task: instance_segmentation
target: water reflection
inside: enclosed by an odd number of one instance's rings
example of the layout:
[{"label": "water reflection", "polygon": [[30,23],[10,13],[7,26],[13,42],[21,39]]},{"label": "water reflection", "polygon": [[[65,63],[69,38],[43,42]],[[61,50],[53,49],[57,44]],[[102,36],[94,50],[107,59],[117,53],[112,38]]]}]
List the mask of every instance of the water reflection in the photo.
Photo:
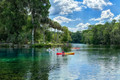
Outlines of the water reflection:
[{"label": "water reflection", "polygon": [[80,50],[76,50],[72,51],[75,52],[75,55],[63,56],[59,55],[58,57],[56,54],[58,52],[62,52],[64,48],[65,47],[59,48],[61,47],[55,48],[51,48],[45,49],[47,48],[37,49],[0,49],[0,80],[119,80],[120,78],[120,49],[117,48],[117,49],[109,47],[99,46],[95,47],[96,46],[92,46],[81,44],[73,44],[73,47],[80,47]]},{"label": "water reflection", "polygon": [[96,76],[98,76],[99,74],[100,78],[100,79],[107,80],[107,79],[110,80],[119,80],[120,78],[120,77],[117,76],[120,76],[120,66],[119,68],[120,64],[120,50],[116,49],[111,49],[107,48],[109,49],[99,50],[94,50],[90,52],[89,51],[88,57],[89,55],[88,59],[90,62],[88,63],[100,65],[99,66],[100,71],[99,72]]},{"label": "water reflection", "polygon": [[37,50],[33,49],[0,49],[0,80],[26,80],[24,79],[29,80],[47,80],[48,78],[48,73],[50,68],[49,67],[49,55],[45,55],[48,53],[44,50],[46,49],[39,49],[41,50],[35,49]]},{"label": "water reflection", "polygon": [[[86,72],[89,74],[84,73],[87,75],[82,77],[84,77],[84,78],[81,79],[85,80],[119,80],[120,78],[120,66],[119,68],[120,64],[120,49],[116,48],[118,49],[109,47],[102,46],[104,47],[101,46],[98,46],[98,48],[94,46],[84,46],[84,49],[83,46],[80,47],[82,47],[80,51],[81,52],[85,52],[84,55],[86,55],[87,59],[87,62],[82,70],[87,69]],[[85,74],[83,73],[82,73],[82,75]],[[81,78],[81,77],[79,78],[80,80]],[[85,71],[81,71],[83,72]]]}]

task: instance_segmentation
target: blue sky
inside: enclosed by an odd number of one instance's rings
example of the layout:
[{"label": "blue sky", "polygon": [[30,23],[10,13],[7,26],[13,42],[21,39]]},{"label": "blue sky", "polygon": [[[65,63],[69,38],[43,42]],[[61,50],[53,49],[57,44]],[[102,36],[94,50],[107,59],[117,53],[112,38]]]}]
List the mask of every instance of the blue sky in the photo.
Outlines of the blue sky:
[{"label": "blue sky", "polygon": [[79,31],[85,30],[87,29],[89,25],[95,24],[95,25],[99,24],[103,24],[107,21],[109,22],[113,20],[114,19],[116,19],[118,21],[119,18],[120,20],[120,0],[50,0],[51,5],[49,17],[53,20],[58,22],[59,23],[63,26],[67,26],[69,29],[69,30],[74,32]]}]

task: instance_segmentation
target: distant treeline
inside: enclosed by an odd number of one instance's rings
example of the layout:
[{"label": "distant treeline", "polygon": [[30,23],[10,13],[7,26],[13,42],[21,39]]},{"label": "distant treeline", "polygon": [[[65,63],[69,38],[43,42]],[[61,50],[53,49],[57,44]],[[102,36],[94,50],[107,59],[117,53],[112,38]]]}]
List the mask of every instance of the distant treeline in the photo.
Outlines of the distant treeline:
[{"label": "distant treeline", "polygon": [[88,27],[88,30],[73,32],[71,32],[71,36],[72,40],[71,43],[83,43],[97,45],[101,44],[104,45],[119,45],[120,43],[120,21],[118,22],[116,22],[116,20],[111,21],[113,22],[106,22],[105,24],[91,25]]},{"label": "distant treeline", "polygon": [[71,43],[82,43],[82,32],[80,31],[76,31],[78,32],[71,32],[71,35],[72,41],[69,42]]},{"label": "distant treeline", "polygon": [[84,43],[93,44],[98,45],[96,44],[110,45],[119,45],[120,43],[120,21],[118,22],[116,22],[116,20],[111,21],[113,22],[106,22],[103,26],[102,24],[96,25],[90,25],[88,30],[83,31],[82,34],[82,42]]}]

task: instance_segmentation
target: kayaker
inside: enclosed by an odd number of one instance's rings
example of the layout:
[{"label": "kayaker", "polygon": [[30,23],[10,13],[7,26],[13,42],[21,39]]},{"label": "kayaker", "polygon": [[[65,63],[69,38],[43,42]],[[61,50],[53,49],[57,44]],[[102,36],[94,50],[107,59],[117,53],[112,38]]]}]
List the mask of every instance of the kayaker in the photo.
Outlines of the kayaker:
[{"label": "kayaker", "polygon": [[64,50],[63,52],[62,50],[62,56],[66,55],[65,54]]}]

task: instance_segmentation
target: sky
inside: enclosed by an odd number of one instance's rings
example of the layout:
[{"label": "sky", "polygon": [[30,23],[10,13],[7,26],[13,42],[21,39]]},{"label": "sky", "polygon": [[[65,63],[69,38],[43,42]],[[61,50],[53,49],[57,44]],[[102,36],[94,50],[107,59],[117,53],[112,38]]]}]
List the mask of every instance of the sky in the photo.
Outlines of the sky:
[{"label": "sky", "polygon": [[50,10],[49,8],[50,13],[49,16],[52,20],[56,21],[62,25],[63,26],[67,26],[70,31],[74,32],[78,31],[82,31],[88,29],[88,26],[91,25],[103,24],[108,21],[109,22],[110,22],[114,19],[116,19],[118,21],[119,18],[120,20],[120,0],[50,0],[51,6]]}]

